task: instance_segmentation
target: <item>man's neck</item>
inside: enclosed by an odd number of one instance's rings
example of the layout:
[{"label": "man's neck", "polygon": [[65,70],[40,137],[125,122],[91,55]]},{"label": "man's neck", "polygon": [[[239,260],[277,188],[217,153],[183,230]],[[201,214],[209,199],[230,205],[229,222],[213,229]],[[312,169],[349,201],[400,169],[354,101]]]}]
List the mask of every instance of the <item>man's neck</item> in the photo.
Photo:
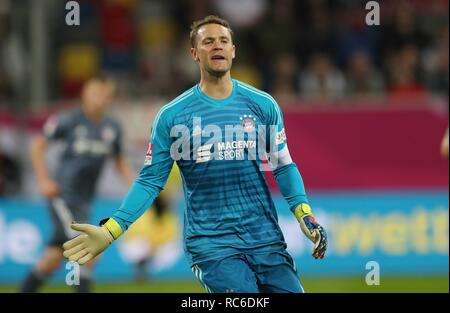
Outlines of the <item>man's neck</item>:
[{"label": "man's neck", "polygon": [[233,82],[231,78],[230,72],[228,72],[221,77],[215,77],[208,74],[204,75],[203,74],[199,84],[201,90],[208,96],[215,99],[224,99],[230,96],[232,92],[233,86]]},{"label": "man's neck", "polygon": [[99,113],[100,114],[96,114],[93,112],[88,110],[86,107],[82,106],[82,109],[83,113],[88,120],[96,124],[101,122],[103,118],[103,114]]}]

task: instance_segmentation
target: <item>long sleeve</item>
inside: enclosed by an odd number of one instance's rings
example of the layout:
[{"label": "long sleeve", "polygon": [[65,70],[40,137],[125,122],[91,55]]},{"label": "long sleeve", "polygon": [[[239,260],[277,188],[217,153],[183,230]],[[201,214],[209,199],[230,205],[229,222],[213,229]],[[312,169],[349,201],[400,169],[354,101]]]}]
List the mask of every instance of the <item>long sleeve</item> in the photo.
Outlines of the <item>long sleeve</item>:
[{"label": "long sleeve", "polygon": [[287,141],[282,114],[280,108],[273,98],[270,98],[270,101],[267,106],[267,126],[269,130],[266,137],[267,142],[266,147],[267,152],[272,171],[278,186],[283,196],[288,203],[290,209],[293,213],[296,207],[302,203],[308,203],[308,201],[302,177],[296,165],[291,158],[288,148]]},{"label": "long sleeve", "polygon": [[290,209],[293,213],[294,210],[299,204],[304,203],[309,203],[307,198],[305,189],[302,177],[295,163],[293,162],[291,163],[280,167],[273,171],[274,176],[281,192],[284,197],[288,203]]},{"label": "long sleeve", "polygon": [[162,108],[155,119],[151,133],[149,147],[146,154],[144,165],[121,205],[111,217],[118,222],[122,229],[124,231],[148,209],[161,191],[166,183],[174,162],[170,154],[171,141],[170,132],[170,118],[164,113]]}]

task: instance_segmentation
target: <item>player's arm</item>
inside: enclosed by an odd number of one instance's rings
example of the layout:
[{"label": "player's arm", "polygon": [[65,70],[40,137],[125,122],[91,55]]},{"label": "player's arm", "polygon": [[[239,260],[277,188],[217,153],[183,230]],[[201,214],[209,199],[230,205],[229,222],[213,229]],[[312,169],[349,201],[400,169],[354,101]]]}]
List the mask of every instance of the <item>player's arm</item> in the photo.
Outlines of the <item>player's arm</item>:
[{"label": "player's arm", "polygon": [[48,198],[51,198],[55,196],[59,193],[59,188],[57,184],[51,177],[49,174],[45,160],[45,152],[47,145],[47,139],[42,135],[38,135],[34,140],[32,144],[31,151],[31,157],[33,168],[37,178],[39,188],[42,195]]},{"label": "player's arm", "polygon": [[293,212],[299,223],[302,231],[314,244],[314,248],[312,254],[314,258],[319,259],[324,257],[327,246],[327,236],[325,231],[321,225],[314,219],[312,211],[307,198],[303,180],[301,175],[296,165],[293,161],[289,153],[282,114],[279,107],[272,97],[272,101],[268,105],[268,127],[269,131],[266,139],[268,144],[266,147],[272,171],[278,186],[283,196],[288,203],[291,211]]},{"label": "player's arm", "polygon": [[63,139],[67,131],[67,126],[69,122],[67,117],[62,115],[59,116],[55,115],[49,118],[46,122],[43,129],[43,133],[36,136],[31,145],[31,158],[32,164],[38,183],[39,188],[42,195],[48,198],[55,197],[59,192],[59,188],[56,182],[52,178],[49,173],[45,158],[45,153],[49,140]]},{"label": "player's arm", "polygon": [[87,224],[75,224],[71,225],[72,229],[82,232],[81,235],[67,242],[63,246],[65,257],[80,264],[84,264],[92,259],[103,251],[116,239],[123,234],[134,221],[137,220],[152,203],[164,187],[173,164],[173,160],[170,154],[170,149],[171,141],[169,127],[169,118],[163,114],[159,114],[155,120],[144,165],[128,192],[120,207],[114,212],[110,218],[105,219],[100,222],[100,226],[96,226]]}]

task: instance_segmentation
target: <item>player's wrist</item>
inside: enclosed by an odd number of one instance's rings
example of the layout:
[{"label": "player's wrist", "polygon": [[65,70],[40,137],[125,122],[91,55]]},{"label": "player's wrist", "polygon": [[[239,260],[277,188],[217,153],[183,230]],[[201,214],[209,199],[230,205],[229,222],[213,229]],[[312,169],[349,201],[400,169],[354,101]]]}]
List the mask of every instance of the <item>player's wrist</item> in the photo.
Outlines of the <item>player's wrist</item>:
[{"label": "player's wrist", "polygon": [[100,228],[102,231],[104,233],[107,245],[110,245],[115,239],[112,234],[108,229],[108,228],[103,225],[101,226],[100,227]]},{"label": "player's wrist", "polygon": [[122,235],[123,231],[120,225],[117,221],[112,218],[108,218],[106,219],[105,219],[100,222],[100,226],[104,227],[109,233],[114,241],[116,239]]},{"label": "player's wrist", "polygon": [[310,206],[306,203],[302,203],[298,205],[297,206],[294,210],[294,214],[298,221],[299,221],[305,217],[306,216],[313,216],[313,214]]}]

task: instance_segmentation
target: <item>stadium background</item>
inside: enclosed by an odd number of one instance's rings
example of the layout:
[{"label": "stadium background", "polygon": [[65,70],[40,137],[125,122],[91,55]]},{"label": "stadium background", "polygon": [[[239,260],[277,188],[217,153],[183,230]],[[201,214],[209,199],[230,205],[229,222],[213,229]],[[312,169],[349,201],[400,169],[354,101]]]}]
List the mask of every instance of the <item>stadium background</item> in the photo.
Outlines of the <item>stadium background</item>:
[{"label": "stadium background", "polygon": [[[283,231],[307,291],[332,292],[448,291],[448,162],[440,154],[440,143],[448,123],[448,1],[380,1],[381,26],[365,25],[365,1],[221,0],[182,1],[121,0],[95,1],[80,0],[80,26],[66,26],[66,1],[49,0],[31,1],[0,0],[0,292],[14,292],[26,272],[38,258],[51,231],[46,205],[39,195],[30,162],[29,144],[49,114],[78,104],[78,94],[84,80],[99,69],[105,70],[119,81],[119,93],[112,110],[124,126],[126,153],[137,172],[142,164],[153,117],[162,105],[198,80],[198,68],[189,58],[188,30],[191,21],[212,13],[228,19],[236,34],[237,56],[232,71],[234,77],[271,93],[283,109],[291,152],[303,175],[311,203],[330,235],[330,250],[326,259],[318,262],[309,255],[311,246],[303,237],[270,175],[268,180],[274,194]],[[186,263],[181,244],[183,201],[176,171],[166,191],[171,198],[172,214],[167,223],[152,231],[152,213],[145,215],[133,231],[106,251],[95,271],[98,291],[176,292],[181,291],[203,292]],[[99,185],[99,195],[94,204],[92,222],[109,215],[119,204],[127,189],[108,164]],[[133,260],[154,245],[161,246],[148,268],[148,281],[137,280]],[[381,280],[380,286],[366,286],[365,279],[369,260],[380,264]],[[68,270],[62,267],[45,291],[69,291],[63,280]],[[59,146],[54,146],[47,156],[54,167]]]}]

